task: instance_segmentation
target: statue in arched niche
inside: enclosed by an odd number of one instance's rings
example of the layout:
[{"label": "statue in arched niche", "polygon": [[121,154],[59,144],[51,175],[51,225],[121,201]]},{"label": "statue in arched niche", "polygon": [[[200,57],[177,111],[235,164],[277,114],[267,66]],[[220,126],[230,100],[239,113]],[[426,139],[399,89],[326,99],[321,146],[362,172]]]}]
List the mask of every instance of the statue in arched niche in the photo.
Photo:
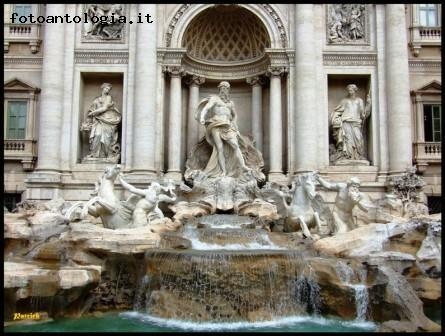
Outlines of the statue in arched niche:
[{"label": "statue in arched niche", "polygon": [[199,104],[195,114],[195,118],[206,127],[206,135],[194,148],[191,156],[186,163],[187,169],[185,176],[187,180],[194,170],[202,171],[209,178],[223,177],[225,176],[237,178],[251,170],[254,177],[258,180],[264,180],[264,175],[261,171],[263,164],[263,159],[261,154],[253,145],[252,140],[240,134],[237,123],[237,116],[234,104],[229,98],[230,84],[226,81],[222,81],[218,86],[219,94],[211,96],[202,100]]},{"label": "statue in arched niche", "polygon": [[339,104],[330,115],[329,121],[332,129],[332,135],[335,142],[335,147],[330,156],[330,161],[337,164],[344,160],[353,161],[366,161],[365,152],[364,125],[371,112],[371,102],[370,93],[368,93],[365,105],[361,98],[357,96],[358,87],[354,84],[349,84],[346,88],[348,93],[347,97],[343,98]]},{"label": "statue in arched niche", "polygon": [[101,84],[102,94],[95,98],[88,111],[86,120],[81,127],[81,131],[85,131],[89,132],[89,153],[84,160],[91,161],[104,160],[104,161],[117,163],[120,157],[120,146],[118,142],[118,126],[121,121],[121,115],[110,93],[112,85],[108,83]]}]

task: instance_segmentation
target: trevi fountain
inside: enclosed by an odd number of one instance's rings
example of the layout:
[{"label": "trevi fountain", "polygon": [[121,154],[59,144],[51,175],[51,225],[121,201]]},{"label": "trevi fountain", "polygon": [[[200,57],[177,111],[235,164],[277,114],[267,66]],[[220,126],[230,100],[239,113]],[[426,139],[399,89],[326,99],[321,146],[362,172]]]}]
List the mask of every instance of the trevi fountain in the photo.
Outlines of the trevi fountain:
[{"label": "trevi fountain", "polygon": [[[161,174],[144,188],[133,186],[120,169],[116,128],[122,118],[110,95],[111,84],[103,83],[101,95],[93,101],[80,131],[88,133],[89,151],[83,162],[101,160],[107,164],[88,200],[75,202],[56,198],[47,202],[23,201],[13,211],[4,213],[4,315],[6,331],[28,330],[84,330],[80,327],[69,327],[69,323],[84,319],[87,330],[119,330],[112,328],[120,323],[120,331],[265,331],[405,331],[431,332],[442,330],[437,317],[441,312],[441,215],[428,215],[428,210],[421,200],[423,181],[416,173],[416,167],[408,167],[405,173],[390,179],[385,197],[376,200],[361,191],[360,178],[348,175],[343,182],[330,181],[315,170],[293,176],[285,183],[267,181],[263,171],[263,157],[252,138],[239,133],[234,103],[230,99],[230,83],[222,80],[217,87],[218,93],[200,101],[195,113],[196,122],[205,127],[205,134],[193,148],[185,163],[184,180],[179,183]],[[330,160],[364,163],[361,124],[371,113],[371,101],[355,97],[357,85],[347,85],[347,95],[334,110],[330,118],[335,144]],[[328,204],[321,195],[324,189],[336,192],[334,204]]]}]

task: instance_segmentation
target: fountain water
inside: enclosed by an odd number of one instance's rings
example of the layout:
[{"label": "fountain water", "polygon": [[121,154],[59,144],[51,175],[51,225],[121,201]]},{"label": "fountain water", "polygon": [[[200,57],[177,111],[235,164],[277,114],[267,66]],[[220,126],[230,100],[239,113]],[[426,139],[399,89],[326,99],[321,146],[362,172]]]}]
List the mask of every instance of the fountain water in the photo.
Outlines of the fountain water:
[{"label": "fountain water", "polygon": [[366,320],[367,310],[369,302],[367,287],[364,283],[366,279],[366,270],[361,268],[358,275],[360,283],[351,283],[354,279],[355,275],[354,271],[345,261],[339,260],[336,264],[335,271],[336,269],[337,274],[343,283],[354,290],[355,294],[356,316],[356,320],[361,321]]},{"label": "fountain water", "polygon": [[138,299],[145,300],[145,303],[140,302],[136,306],[143,309],[149,314],[160,317],[197,321],[251,321],[268,320],[278,317],[317,312],[317,298],[319,293],[313,275],[298,274],[305,269],[305,261],[301,253],[289,251],[267,250],[248,250],[230,251],[224,250],[194,251],[169,251],[147,252],[145,260],[147,273],[150,277],[149,285],[145,287],[145,295],[138,295]]}]

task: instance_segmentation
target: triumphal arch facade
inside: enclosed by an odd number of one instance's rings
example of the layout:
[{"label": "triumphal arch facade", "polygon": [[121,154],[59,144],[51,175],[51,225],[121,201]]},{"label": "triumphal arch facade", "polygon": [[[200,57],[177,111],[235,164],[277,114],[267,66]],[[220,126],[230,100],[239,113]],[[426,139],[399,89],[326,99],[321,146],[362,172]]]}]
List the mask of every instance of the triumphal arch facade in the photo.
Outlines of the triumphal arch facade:
[{"label": "triumphal arch facade", "polygon": [[[36,147],[35,162],[28,165],[23,183],[26,189],[24,197],[30,199],[49,199],[60,196],[67,200],[88,199],[91,187],[108,164],[119,163],[128,181],[137,186],[142,186],[162,175],[179,183],[184,180],[187,158],[205,134],[205,127],[196,120],[196,110],[201,100],[217,92],[220,81],[230,82],[230,98],[236,107],[239,132],[250,137],[264,159],[263,171],[267,181],[288,184],[293,176],[305,172],[318,170],[325,178],[341,181],[352,175],[361,179],[363,191],[381,196],[386,190],[389,177],[403,172],[413,164],[413,118],[411,114],[410,75],[412,66],[404,5],[322,4],[232,4],[228,5],[198,4],[81,5],[67,4],[38,7],[43,16],[71,14],[87,18],[85,22],[39,25],[39,44],[28,52],[41,62],[21,82],[40,89],[35,120]],[[6,81],[18,79],[10,59],[6,57]],[[107,22],[95,23],[92,17],[99,13],[111,18]],[[429,77],[440,82],[440,71],[429,71]],[[126,22],[113,23],[112,16],[125,16]],[[150,22],[137,23],[138,17],[150,15]],[[13,40],[4,52],[12,53]]]}]

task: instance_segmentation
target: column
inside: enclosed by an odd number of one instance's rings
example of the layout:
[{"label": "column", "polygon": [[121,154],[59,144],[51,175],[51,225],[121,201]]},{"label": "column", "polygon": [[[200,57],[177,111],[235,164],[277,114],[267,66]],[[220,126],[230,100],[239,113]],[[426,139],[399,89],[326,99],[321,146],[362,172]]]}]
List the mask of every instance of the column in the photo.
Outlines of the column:
[{"label": "column", "polygon": [[255,76],[246,79],[247,83],[251,85],[252,89],[252,112],[251,119],[252,127],[251,131],[255,142],[255,146],[261,153],[263,148],[263,141],[262,118],[262,86],[263,82],[259,76]]},{"label": "column", "polygon": [[[295,89],[296,100],[295,113],[295,129],[291,131],[295,132],[295,168],[296,172],[312,171],[317,169],[318,146],[317,145],[318,138],[317,133],[320,124],[319,121],[320,117],[318,109],[316,92],[318,89],[316,83],[316,68],[314,25],[313,4],[296,4],[296,31],[295,40],[296,44],[295,63],[296,74]],[[324,132],[328,132],[327,128]]]},{"label": "column", "polygon": [[[157,23],[144,24],[136,24],[136,47],[134,105],[133,128],[133,171],[148,172],[155,172],[156,132],[156,126],[157,114],[156,105],[157,83],[157,56],[156,52],[157,48]],[[156,4],[139,4],[139,12],[143,15],[150,14],[154,22],[156,22]]]},{"label": "column", "polygon": [[[60,149],[61,127],[63,108],[64,78],[64,54],[65,24],[58,24],[57,28],[50,24],[46,24],[44,31],[43,45],[42,86],[39,125],[38,150],[38,160],[36,170],[43,171],[59,171],[60,167]],[[64,15],[65,9],[65,4],[48,4],[46,10],[46,16]]]},{"label": "column", "polygon": [[387,63],[385,45],[386,41],[385,12],[385,5],[375,5],[376,27],[377,65],[377,88],[376,95],[379,99],[373,102],[374,107],[371,108],[375,111],[379,110],[378,121],[379,152],[379,172],[378,181],[382,182],[386,181],[389,168],[388,141],[389,143],[388,126],[388,110],[386,97],[387,93],[386,73]]},{"label": "column", "polygon": [[422,143],[425,142],[424,135],[424,115],[423,108],[422,99],[421,95],[417,94],[416,93],[415,100],[416,106],[415,110],[416,122],[416,142]]},{"label": "column", "polygon": [[181,180],[182,176],[181,171],[181,153],[182,107],[182,97],[181,78],[185,71],[179,66],[167,66],[165,70],[170,74],[170,98],[168,130],[168,177],[175,180]]},{"label": "column", "polygon": [[387,65],[386,70],[388,119],[389,149],[389,166],[390,174],[397,174],[405,171],[406,167],[412,165],[412,130],[409,82],[408,54],[406,33],[405,12],[404,4],[388,4],[386,7],[385,23],[386,29],[386,55]]},{"label": "column", "polygon": [[187,128],[187,158],[194,145],[195,147],[199,140],[199,122],[195,118],[195,112],[198,106],[199,102],[199,86],[205,82],[205,78],[203,77],[193,75],[188,81],[189,87],[188,113],[187,119],[188,121]]},{"label": "column", "polygon": [[282,129],[282,109],[281,86],[281,75],[287,70],[283,67],[271,66],[268,70],[268,75],[270,78],[270,97],[269,120],[269,158],[270,164],[269,177],[269,181],[274,181],[279,180],[283,177],[282,164],[282,138],[283,134]]}]

